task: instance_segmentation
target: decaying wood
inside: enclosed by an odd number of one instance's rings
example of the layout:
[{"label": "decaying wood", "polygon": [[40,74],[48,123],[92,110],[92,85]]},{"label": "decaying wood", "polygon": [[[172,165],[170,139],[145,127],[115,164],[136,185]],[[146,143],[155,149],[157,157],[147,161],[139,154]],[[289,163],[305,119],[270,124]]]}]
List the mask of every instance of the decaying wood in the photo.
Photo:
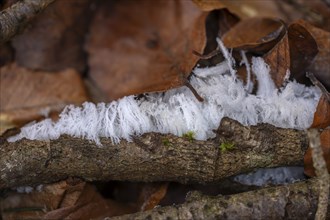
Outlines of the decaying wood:
[{"label": "decaying wood", "polygon": [[326,218],[327,208],[328,204],[329,190],[330,183],[329,174],[327,168],[326,163],[323,156],[323,152],[321,146],[320,137],[319,132],[315,129],[310,129],[308,132],[308,136],[310,140],[310,146],[312,150],[313,164],[315,168],[318,179],[319,189],[318,206],[315,218],[317,220],[325,220]]},{"label": "decaying wood", "polygon": [[285,186],[274,187],[227,196],[218,196],[214,197],[202,195],[197,192],[190,193],[185,203],[181,205],[156,208],[152,210],[143,212],[116,217],[107,219],[125,220],[123,219],[314,219],[317,206],[318,184],[314,179],[309,181],[296,183]]},{"label": "decaying wood", "polygon": [[10,40],[13,36],[19,32],[25,24],[29,21],[37,14],[43,10],[51,3],[56,0],[23,0],[25,1],[20,1],[16,3],[7,9],[0,12],[0,43]]},{"label": "decaying wood", "polygon": [[[229,176],[253,170],[260,167],[271,167],[293,165],[301,165],[304,154],[308,144],[305,132],[291,129],[282,129],[266,124],[248,127],[244,126],[233,120],[225,118],[223,119],[217,132],[217,137],[211,140],[203,141],[192,140],[168,134],[149,133],[135,138],[133,142],[121,141],[119,145],[114,145],[109,139],[101,138],[102,147],[90,141],[62,135],[58,140],[44,141],[28,140],[24,139],[13,143],[9,143],[3,139],[0,143],[0,188],[38,184],[57,181],[69,177],[79,177],[89,181],[98,180],[116,180],[139,181],[169,181],[199,183],[214,182]],[[220,150],[221,143],[229,143],[235,146],[230,150]]]}]

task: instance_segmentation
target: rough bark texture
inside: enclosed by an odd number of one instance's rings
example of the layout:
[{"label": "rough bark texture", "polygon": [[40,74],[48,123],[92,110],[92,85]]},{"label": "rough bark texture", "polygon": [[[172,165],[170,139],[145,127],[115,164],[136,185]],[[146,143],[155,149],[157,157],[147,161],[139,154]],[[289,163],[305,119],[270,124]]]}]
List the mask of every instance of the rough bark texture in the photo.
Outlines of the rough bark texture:
[{"label": "rough bark texture", "polygon": [[[248,172],[260,167],[271,167],[293,165],[302,165],[303,156],[307,147],[307,140],[305,132],[291,129],[282,129],[269,125],[264,124],[249,127],[244,126],[233,120],[224,118],[218,130],[216,138],[206,141],[189,140],[188,138],[152,133],[145,134],[139,137],[135,138],[133,142],[122,141],[117,145],[112,144],[110,140],[105,138],[101,139],[102,147],[92,142],[67,136],[61,136],[58,140],[44,141],[22,140],[11,143],[0,139],[0,188],[37,184],[57,181],[69,177],[79,177],[89,181],[102,180],[155,181],[169,181],[197,183],[216,182],[223,178],[244,172]],[[230,143],[233,149],[223,151],[220,147],[221,143]]]},{"label": "rough bark texture", "polygon": [[327,168],[326,163],[323,156],[323,152],[321,146],[320,137],[319,132],[315,129],[310,129],[308,132],[308,136],[310,140],[310,146],[312,150],[313,164],[315,168],[318,179],[318,182],[320,190],[319,196],[318,200],[319,200],[318,206],[315,218],[317,220],[322,220],[326,219],[327,208],[328,204],[329,190],[329,182],[330,184],[329,174]]},{"label": "rough bark texture", "polygon": [[183,204],[178,206],[172,206],[157,208],[149,211],[143,212],[111,218],[119,220],[128,219],[246,219],[306,219],[314,219],[317,206],[318,184],[314,179],[309,181],[296,183],[285,186],[274,187],[227,196],[218,196],[214,197],[202,195],[198,192],[194,192],[188,195],[187,201]]},{"label": "rough bark texture", "polygon": [[0,12],[0,43],[9,40],[16,34],[20,31],[23,26],[37,14],[44,9],[51,3],[56,0],[24,0],[23,2],[18,2],[9,8],[5,10]]}]

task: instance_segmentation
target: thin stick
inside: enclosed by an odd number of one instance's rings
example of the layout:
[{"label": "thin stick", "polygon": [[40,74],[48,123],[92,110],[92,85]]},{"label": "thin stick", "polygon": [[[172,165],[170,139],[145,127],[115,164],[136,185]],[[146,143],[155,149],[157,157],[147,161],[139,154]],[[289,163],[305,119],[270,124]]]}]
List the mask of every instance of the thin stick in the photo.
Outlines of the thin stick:
[{"label": "thin stick", "polygon": [[219,51],[221,50],[217,49],[215,50],[214,50],[208,54],[205,55],[201,54],[198,52],[194,50],[193,49],[192,53],[197,56],[201,59],[208,59],[213,57],[219,54],[221,52]]},{"label": "thin stick", "polygon": [[327,168],[326,163],[323,156],[323,152],[321,148],[320,137],[319,132],[315,129],[312,129],[308,130],[308,135],[310,142],[310,146],[312,150],[313,166],[314,166],[319,183],[319,193],[318,206],[317,211],[315,217],[316,220],[325,220],[326,218],[328,202],[329,189],[330,183],[329,174]]},{"label": "thin stick", "polygon": [[198,93],[194,88],[188,81],[189,80],[187,80],[184,85],[188,87],[194,95],[199,102],[203,102],[204,100]]},{"label": "thin stick", "polygon": [[9,40],[19,32],[28,22],[40,12],[44,10],[49,4],[56,0],[23,0],[25,1],[20,1],[14,4],[10,7],[0,12],[0,43],[5,42]]}]

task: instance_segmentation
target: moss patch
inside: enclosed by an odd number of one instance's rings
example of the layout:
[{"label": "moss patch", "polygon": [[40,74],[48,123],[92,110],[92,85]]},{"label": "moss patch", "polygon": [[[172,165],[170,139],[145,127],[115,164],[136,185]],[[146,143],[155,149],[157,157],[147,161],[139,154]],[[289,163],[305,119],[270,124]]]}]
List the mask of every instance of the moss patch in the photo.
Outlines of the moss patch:
[{"label": "moss patch", "polygon": [[223,142],[222,144],[221,142],[220,148],[221,152],[223,152],[234,149],[235,145],[234,143],[230,142]]},{"label": "moss patch", "polygon": [[192,131],[188,131],[188,132],[182,135],[182,137],[190,141],[191,143],[195,138],[195,133]]},{"label": "moss patch", "polygon": [[163,145],[166,146],[170,146],[171,144],[170,140],[166,138],[165,137],[162,141]]}]

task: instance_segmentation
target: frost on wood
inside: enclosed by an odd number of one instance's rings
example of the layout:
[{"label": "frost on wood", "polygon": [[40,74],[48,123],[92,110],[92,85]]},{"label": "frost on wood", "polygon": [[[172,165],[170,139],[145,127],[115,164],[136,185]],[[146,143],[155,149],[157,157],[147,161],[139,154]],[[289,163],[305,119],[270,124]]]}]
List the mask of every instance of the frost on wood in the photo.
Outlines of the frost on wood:
[{"label": "frost on wood", "polygon": [[30,123],[21,129],[21,133],[9,139],[10,142],[25,138],[33,140],[43,140],[56,139],[63,134],[84,138],[100,143],[99,137],[107,137],[117,144],[122,138],[131,141],[133,136],[149,132],[170,133],[180,136],[190,131],[194,132],[196,140],[204,140],[214,136],[212,130],[217,128],[221,119],[227,117],[234,119],[245,125],[255,125],[259,123],[268,123],[278,127],[287,128],[305,129],[311,125],[314,112],[320,96],[319,90],[314,87],[307,87],[296,82],[289,82],[284,88],[277,90],[269,74],[269,68],[262,58],[252,58],[252,73],[256,75],[259,87],[256,95],[249,93],[241,81],[236,78],[236,74],[230,54],[219,41],[220,48],[227,59],[216,66],[207,68],[195,68],[191,83],[200,95],[204,98],[204,102],[199,102],[187,88],[181,88],[170,90],[164,93],[153,93],[140,100],[131,95],[107,104],[103,103],[95,104],[87,102],[80,107],[67,106],[61,114],[59,119],[56,123],[49,119],[36,123]]}]

